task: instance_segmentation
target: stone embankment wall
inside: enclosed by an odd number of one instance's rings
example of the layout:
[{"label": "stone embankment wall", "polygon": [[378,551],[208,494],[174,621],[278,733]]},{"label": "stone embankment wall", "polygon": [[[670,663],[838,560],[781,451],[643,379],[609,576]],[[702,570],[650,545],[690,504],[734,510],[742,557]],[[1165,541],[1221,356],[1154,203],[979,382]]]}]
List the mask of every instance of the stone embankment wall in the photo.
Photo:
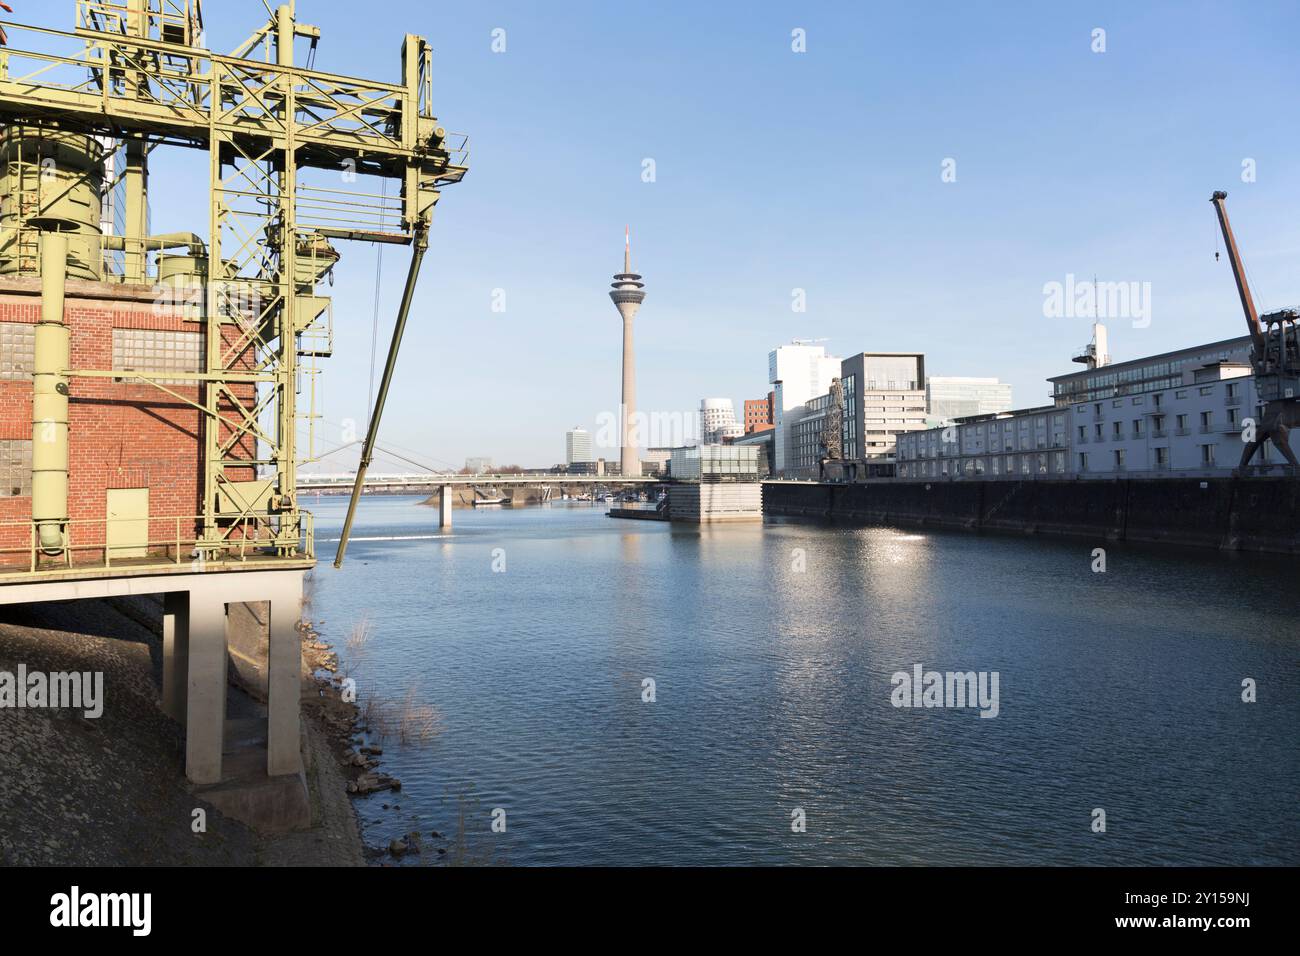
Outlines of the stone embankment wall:
[{"label": "stone embankment wall", "polygon": [[763,490],[764,515],[807,516],[911,526],[1089,537],[1115,541],[1151,542],[1248,551],[1300,553],[1300,480],[1292,478],[1131,479],[1114,480],[942,481],[886,481],[855,484],[767,483]]}]

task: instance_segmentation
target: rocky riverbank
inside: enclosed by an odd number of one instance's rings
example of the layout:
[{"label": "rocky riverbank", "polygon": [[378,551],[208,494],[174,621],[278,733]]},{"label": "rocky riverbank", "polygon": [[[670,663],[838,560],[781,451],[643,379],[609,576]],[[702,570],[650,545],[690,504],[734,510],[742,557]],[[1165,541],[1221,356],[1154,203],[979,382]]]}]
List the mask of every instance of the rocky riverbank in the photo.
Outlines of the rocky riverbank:
[{"label": "rocky riverbank", "polygon": [[0,708],[0,863],[7,865],[360,865],[364,860],[357,822],[331,742],[332,728],[305,707],[304,733],[313,825],[288,834],[260,835],[197,797],[185,779],[183,731],[160,708],[161,661],[160,606],[152,597],[105,601],[80,601],[0,608],[0,671],[89,672],[103,673],[103,713],[96,718],[71,708]]},{"label": "rocky riverbank", "polygon": [[[429,731],[422,714],[402,704],[382,701],[370,693],[363,709],[358,703],[357,677],[340,671],[339,655],[317,629],[323,622],[302,623],[304,668],[309,686],[304,686],[303,712],[321,731],[347,796],[355,800],[379,799],[381,811],[400,811],[401,780],[380,770],[385,743],[389,738],[418,737]],[[391,837],[380,845],[363,847],[365,858],[380,865],[423,858],[424,862],[439,863],[450,851],[445,837],[437,831],[408,830]],[[366,629],[362,641],[369,637]]]}]

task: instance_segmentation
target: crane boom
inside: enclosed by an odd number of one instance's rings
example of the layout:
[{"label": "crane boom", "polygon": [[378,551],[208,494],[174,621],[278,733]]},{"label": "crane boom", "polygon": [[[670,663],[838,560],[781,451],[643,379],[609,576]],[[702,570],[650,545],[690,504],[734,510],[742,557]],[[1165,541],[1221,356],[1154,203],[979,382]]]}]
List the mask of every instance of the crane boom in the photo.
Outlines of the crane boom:
[{"label": "crane boom", "polygon": [[1240,254],[1229,221],[1224,202],[1228,193],[1224,191],[1220,190],[1213,193],[1210,200],[1215,207],[1244,312],[1252,341],[1258,353],[1262,356],[1264,352],[1265,340],[1259,317],[1250,292]]}]

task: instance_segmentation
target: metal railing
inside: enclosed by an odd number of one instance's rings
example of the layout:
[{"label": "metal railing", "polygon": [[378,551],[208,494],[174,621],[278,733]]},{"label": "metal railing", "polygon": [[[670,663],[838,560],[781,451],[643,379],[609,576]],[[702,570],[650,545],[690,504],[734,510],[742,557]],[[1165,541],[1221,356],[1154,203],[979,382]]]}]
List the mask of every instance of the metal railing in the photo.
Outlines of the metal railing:
[{"label": "metal railing", "polygon": [[[221,570],[225,566],[258,558],[278,557],[301,560],[314,559],[314,517],[305,511],[281,517],[279,529],[268,528],[266,515],[233,521],[223,528],[225,535],[217,540],[200,537],[203,516],[153,516],[137,518],[76,519],[63,523],[65,546],[53,555],[39,547],[36,524],[32,520],[0,522],[0,542],[18,537],[11,529],[25,529],[29,541],[25,547],[0,547],[0,576],[21,572],[19,563],[7,560],[7,556],[25,555],[26,574],[52,574],[119,567],[174,567],[189,563],[193,571]],[[109,542],[108,531],[114,525],[128,525],[147,522],[146,540]],[[173,533],[166,537],[154,537],[156,526],[172,522]],[[76,561],[77,553],[92,555],[88,560]],[[97,535],[89,533],[90,528],[103,528]]]}]

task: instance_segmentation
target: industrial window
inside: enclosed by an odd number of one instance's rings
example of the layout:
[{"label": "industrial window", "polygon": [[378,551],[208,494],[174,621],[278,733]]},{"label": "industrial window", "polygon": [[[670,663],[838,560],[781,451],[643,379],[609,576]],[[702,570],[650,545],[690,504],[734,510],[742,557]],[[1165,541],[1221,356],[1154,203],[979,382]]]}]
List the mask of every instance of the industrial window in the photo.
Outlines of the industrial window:
[{"label": "industrial window", "polygon": [[[202,338],[199,332],[193,332],[129,329],[112,329],[112,358],[114,370],[154,373],[173,371],[200,372]],[[166,384],[196,384],[193,379],[163,379],[157,381]]]},{"label": "industrial window", "polygon": [[0,440],[0,497],[31,496],[32,440]]},{"label": "industrial window", "polygon": [[25,323],[0,323],[0,380],[30,380],[33,372],[34,346],[34,325]]}]

